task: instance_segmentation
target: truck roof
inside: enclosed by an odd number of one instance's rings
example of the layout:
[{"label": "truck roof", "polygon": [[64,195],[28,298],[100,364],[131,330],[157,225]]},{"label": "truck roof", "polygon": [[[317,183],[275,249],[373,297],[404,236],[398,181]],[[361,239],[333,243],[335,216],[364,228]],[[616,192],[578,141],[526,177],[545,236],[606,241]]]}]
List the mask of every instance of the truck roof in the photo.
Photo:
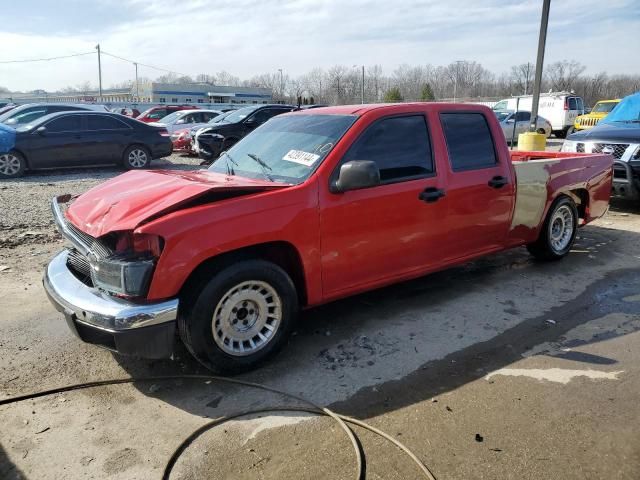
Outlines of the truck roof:
[{"label": "truck roof", "polygon": [[482,105],[453,103],[427,102],[409,102],[405,103],[393,103],[371,104],[363,104],[347,105],[324,107],[292,112],[292,114],[301,115],[299,114],[310,115],[324,114],[343,115],[353,115],[360,116],[371,111],[378,110],[388,110],[390,114],[397,110],[404,110],[408,107],[417,106],[423,109],[450,107],[466,107],[467,109],[476,108],[480,109]]}]

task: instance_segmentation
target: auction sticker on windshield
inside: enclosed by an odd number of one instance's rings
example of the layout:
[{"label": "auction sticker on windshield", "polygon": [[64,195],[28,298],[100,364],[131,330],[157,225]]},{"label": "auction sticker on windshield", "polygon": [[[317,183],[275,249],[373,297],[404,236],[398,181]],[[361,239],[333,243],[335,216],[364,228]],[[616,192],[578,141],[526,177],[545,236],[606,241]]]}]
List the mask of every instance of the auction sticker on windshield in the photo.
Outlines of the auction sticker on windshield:
[{"label": "auction sticker on windshield", "polygon": [[308,167],[312,166],[320,157],[319,155],[308,152],[297,150],[292,150],[288,151],[282,159],[285,160],[304,165]]}]

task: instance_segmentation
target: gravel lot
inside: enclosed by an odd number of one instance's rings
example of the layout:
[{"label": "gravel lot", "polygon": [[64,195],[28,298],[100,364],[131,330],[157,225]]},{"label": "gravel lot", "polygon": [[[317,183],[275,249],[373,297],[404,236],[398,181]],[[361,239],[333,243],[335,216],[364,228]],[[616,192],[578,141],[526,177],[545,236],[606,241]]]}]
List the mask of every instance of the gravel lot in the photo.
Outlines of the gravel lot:
[{"label": "gravel lot", "polygon": [[[640,465],[640,436],[638,432],[640,371],[640,205],[614,200],[609,214],[580,231],[573,252],[561,262],[535,263],[523,247],[424,277],[306,311],[288,347],[269,364],[240,378],[300,395],[345,414],[361,418],[401,440],[442,479],[498,478],[519,480],[543,478],[636,480]],[[178,381],[115,386],[62,394],[0,408],[0,478],[11,480],[38,479],[158,479],[177,444],[212,418],[239,411],[283,404],[282,399],[260,392],[211,383]],[[47,300],[40,281],[45,263],[63,245],[50,220],[49,198],[61,193],[79,193],[122,172],[116,168],[31,174],[17,181],[0,183],[0,199],[4,208],[0,226],[0,398],[96,379],[204,373],[200,367],[180,348],[172,360],[151,361],[119,356],[76,340]],[[171,479],[187,480],[205,478],[282,480],[289,479],[351,479],[354,464],[348,444],[333,422],[292,414],[236,420],[201,436],[179,459]],[[370,435],[362,435],[369,479],[422,479],[398,452]],[[156,167],[198,169],[199,160],[176,155],[156,163]],[[550,147],[556,150],[561,142],[552,139]]]}]

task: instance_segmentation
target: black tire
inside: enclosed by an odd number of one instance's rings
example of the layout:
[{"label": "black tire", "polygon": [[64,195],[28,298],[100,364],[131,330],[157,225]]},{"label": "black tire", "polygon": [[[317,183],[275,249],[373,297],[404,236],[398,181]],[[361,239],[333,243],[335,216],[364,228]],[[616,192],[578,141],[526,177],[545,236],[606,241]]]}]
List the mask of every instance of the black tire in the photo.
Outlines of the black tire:
[{"label": "black tire", "polygon": [[[529,252],[538,259],[547,261],[560,259],[567,255],[573,245],[577,231],[578,221],[578,213],[576,205],[570,197],[564,196],[560,196],[553,204],[549,210],[537,240],[526,246]],[[572,229],[568,238],[568,243],[559,247],[554,243],[554,232],[558,232],[557,227],[556,220],[562,224],[562,229],[569,221]],[[557,218],[561,213],[571,215],[570,221],[564,218],[561,220]]]},{"label": "black tire", "polygon": [[26,161],[23,155],[16,151],[12,150],[4,153],[0,153],[0,178],[8,179],[21,177],[23,175],[26,168]]},{"label": "black tire", "polygon": [[152,159],[151,154],[148,148],[142,145],[132,145],[126,149],[123,155],[122,162],[125,169],[134,170],[149,168]]},{"label": "black tire", "polygon": [[[181,307],[178,319],[178,328],[181,339],[191,354],[208,369],[218,374],[236,374],[253,369],[278,352],[288,340],[298,315],[298,299],[296,289],[291,279],[283,269],[273,263],[261,260],[245,260],[224,268],[213,277],[196,282],[181,299]],[[280,305],[280,319],[269,326],[276,330],[272,333],[261,320],[260,305],[244,297],[252,295],[266,299],[271,298],[271,305]],[[268,337],[253,353],[233,352],[228,350],[251,348],[250,342],[262,342],[257,332]],[[223,328],[238,338],[255,334],[248,340],[225,343]],[[268,307],[265,311],[277,317],[277,307]],[[252,325],[246,326],[251,320],[250,314],[254,314]],[[214,333],[214,317],[218,316],[215,323],[218,328]],[[248,286],[243,289],[239,285]],[[224,315],[225,310],[230,316]]]},{"label": "black tire", "polygon": [[568,128],[564,128],[566,129],[555,131],[554,133],[556,137],[557,138],[562,139],[566,138],[567,134]]}]

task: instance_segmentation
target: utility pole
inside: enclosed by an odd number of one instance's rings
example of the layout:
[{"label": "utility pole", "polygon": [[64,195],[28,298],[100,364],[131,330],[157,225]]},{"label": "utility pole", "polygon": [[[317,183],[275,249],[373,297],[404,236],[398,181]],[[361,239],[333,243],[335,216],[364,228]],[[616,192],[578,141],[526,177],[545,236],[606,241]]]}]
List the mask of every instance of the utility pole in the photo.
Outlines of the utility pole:
[{"label": "utility pole", "polygon": [[543,0],[543,4],[537,55],[536,64],[534,85],[532,103],[531,122],[529,130],[531,132],[535,132],[536,130],[541,83],[547,31],[550,6],[550,0]]},{"label": "utility pole", "polygon": [[457,92],[457,86],[459,74],[459,67],[460,63],[463,63],[463,61],[456,61],[456,66],[454,82],[454,96],[453,100],[454,104],[456,102]]},{"label": "utility pole", "polygon": [[365,67],[366,66],[362,65],[362,75],[361,94],[361,103],[364,104],[365,102]]},{"label": "utility pole", "polygon": [[100,44],[97,44],[96,47],[98,59],[98,63],[99,83],[99,99],[98,101],[102,102],[102,86],[101,65],[101,59],[100,48]]},{"label": "utility pole", "polygon": [[136,62],[134,62],[135,68],[136,94],[136,101],[139,101],[139,91],[138,72],[138,63]]},{"label": "utility pole", "polygon": [[[365,103],[364,96],[365,96],[364,92],[365,72],[365,67],[363,64],[361,67],[361,103],[363,104]],[[357,65],[353,65],[352,68],[356,68],[359,66]]]}]

